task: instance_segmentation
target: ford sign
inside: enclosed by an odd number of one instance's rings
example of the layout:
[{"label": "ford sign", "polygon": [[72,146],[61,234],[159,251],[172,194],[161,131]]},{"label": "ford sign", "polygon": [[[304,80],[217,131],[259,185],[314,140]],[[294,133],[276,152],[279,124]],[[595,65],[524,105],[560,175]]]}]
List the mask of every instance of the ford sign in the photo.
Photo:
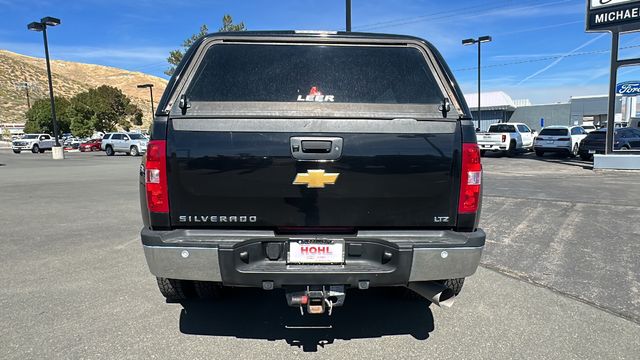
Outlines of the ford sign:
[{"label": "ford sign", "polygon": [[638,81],[634,81],[630,82],[625,82],[617,84],[616,89],[616,93],[625,96],[636,96],[640,95],[640,82]]}]

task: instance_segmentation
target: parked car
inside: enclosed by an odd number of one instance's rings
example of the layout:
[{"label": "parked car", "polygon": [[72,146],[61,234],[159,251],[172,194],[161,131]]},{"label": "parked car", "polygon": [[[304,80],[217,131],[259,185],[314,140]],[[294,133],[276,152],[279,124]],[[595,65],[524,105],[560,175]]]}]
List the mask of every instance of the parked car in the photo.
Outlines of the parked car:
[{"label": "parked car", "polygon": [[[607,133],[606,129],[599,129],[588,134],[586,138],[580,143],[579,154],[581,159],[586,160],[591,160],[594,154],[602,154],[605,152],[606,134]],[[614,150],[636,150],[640,149],[640,130],[631,128],[616,128],[614,131],[614,142],[613,146]]]},{"label": "parked car", "polygon": [[79,149],[81,152],[96,151],[100,151],[101,149],[101,139],[91,139],[89,140],[84,142],[80,144]]},{"label": "parked car", "polygon": [[63,143],[63,146],[68,149],[78,149],[80,146],[82,142],[82,140],[74,137],[70,137],[66,139],[65,139]]},{"label": "parked car", "polygon": [[589,133],[598,129],[595,125],[593,121],[585,121],[581,126],[585,131],[585,132]]},{"label": "parked car", "polygon": [[581,126],[550,126],[542,129],[538,136],[536,138],[534,144],[534,149],[537,156],[541,157],[546,153],[562,153],[568,156],[573,157],[577,156],[578,154],[580,144],[586,137],[588,133]]},{"label": "parked car", "polygon": [[500,151],[507,155],[512,156],[519,152],[533,150],[533,146],[535,134],[526,124],[520,123],[500,123],[490,125],[487,132],[480,132],[477,134],[478,144],[483,155],[487,151]]},{"label": "parked car", "polygon": [[[347,288],[361,289],[401,285],[439,305],[461,291],[464,278],[476,272],[486,236],[478,227],[480,205],[482,166],[474,128],[465,100],[443,59],[432,45],[416,37],[350,33],[325,34],[284,32],[214,33],[196,42],[171,81],[177,84],[167,88],[158,109],[168,109],[154,119],[152,138],[140,172],[141,209],[144,224],[141,234],[146,259],[164,297],[180,301],[193,290],[199,297],[214,297],[225,285],[283,290],[288,305],[310,314],[329,313],[343,304]],[[291,120],[303,114],[313,114],[312,118]]]},{"label": "parked car", "polygon": [[34,153],[43,153],[47,150],[51,150],[55,142],[54,138],[47,134],[26,134],[20,139],[12,141],[12,149],[14,153],[18,154],[22,151],[26,151],[29,150]]},{"label": "parked car", "polygon": [[134,156],[138,156],[146,152],[147,148],[148,139],[141,134],[137,133],[131,133],[118,132],[114,133],[108,133],[103,136],[101,143],[101,149],[105,151],[108,156],[111,156],[118,152],[125,153]]}]

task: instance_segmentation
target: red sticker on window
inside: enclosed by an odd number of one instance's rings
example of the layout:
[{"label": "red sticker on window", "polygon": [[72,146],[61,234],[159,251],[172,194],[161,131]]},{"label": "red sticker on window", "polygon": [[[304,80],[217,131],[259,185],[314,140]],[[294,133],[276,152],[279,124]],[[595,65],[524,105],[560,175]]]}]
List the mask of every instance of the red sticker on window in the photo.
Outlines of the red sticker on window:
[{"label": "red sticker on window", "polygon": [[309,95],[323,95],[317,88],[316,86],[312,86],[310,90]]}]

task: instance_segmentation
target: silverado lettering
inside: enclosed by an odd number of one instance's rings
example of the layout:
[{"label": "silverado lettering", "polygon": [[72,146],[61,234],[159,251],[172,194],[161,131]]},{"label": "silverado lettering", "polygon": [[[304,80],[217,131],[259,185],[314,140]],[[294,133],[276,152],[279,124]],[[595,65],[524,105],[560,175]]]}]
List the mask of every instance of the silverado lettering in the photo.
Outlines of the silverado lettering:
[{"label": "silverado lettering", "polygon": [[195,216],[187,215],[180,215],[179,218],[179,222],[209,222],[213,223],[220,222],[226,222],[253,223],[257,222],[257,216],[219,216],[215,215],[207,216],[203,216],[193,215]]}]

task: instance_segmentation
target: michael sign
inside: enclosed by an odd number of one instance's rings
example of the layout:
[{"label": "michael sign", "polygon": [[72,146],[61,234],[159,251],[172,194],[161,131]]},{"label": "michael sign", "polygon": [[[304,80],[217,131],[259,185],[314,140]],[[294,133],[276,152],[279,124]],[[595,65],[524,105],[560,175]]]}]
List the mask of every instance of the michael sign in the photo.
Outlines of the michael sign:
[{"label": "michael sign", "polygon": [[640,29],[640,0],[587,0],[587,31],[632,31]]}]

